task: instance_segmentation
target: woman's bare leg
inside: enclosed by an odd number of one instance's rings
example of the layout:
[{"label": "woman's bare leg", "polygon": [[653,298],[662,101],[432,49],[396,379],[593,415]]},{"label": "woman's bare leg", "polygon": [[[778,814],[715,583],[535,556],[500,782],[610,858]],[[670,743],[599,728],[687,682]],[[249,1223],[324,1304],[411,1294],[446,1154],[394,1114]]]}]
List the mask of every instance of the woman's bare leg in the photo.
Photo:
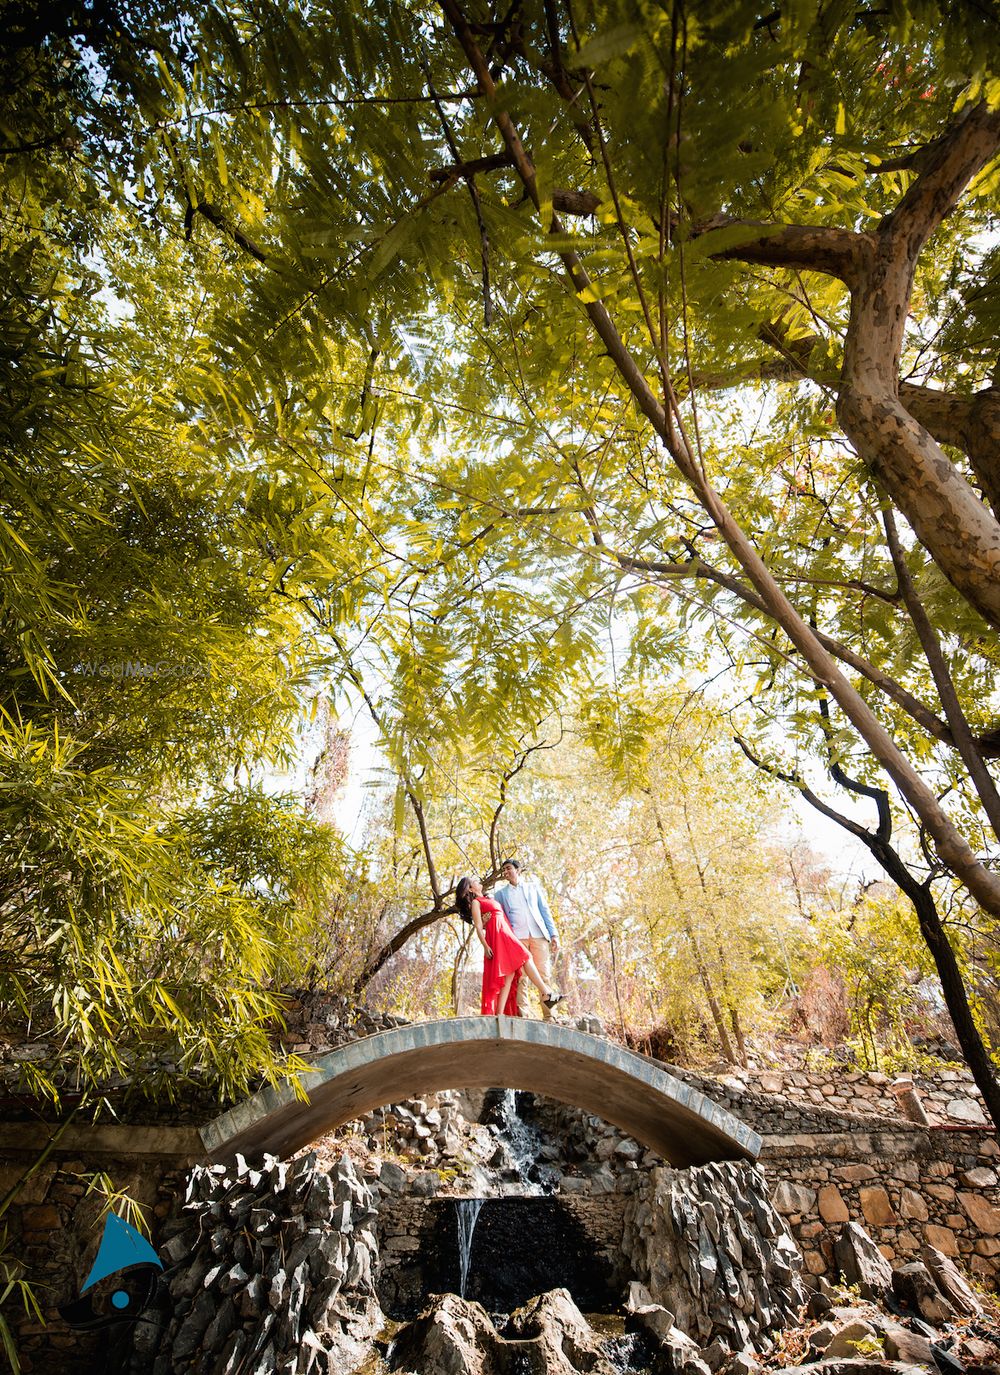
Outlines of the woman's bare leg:
[{"label": "woman's bare leg", "polygon": [[507,1000],[516,971],[512,971],[504,980],[498,995],[496,1003],[496,1012],[502,1015],[506,1006]]},{"label": "woman's bare leg", "polygon": [[552,989],[545,981],[541,975],[534,961],[533,957],[529,957],[528,961],[522,966],[522,973],[526,975],[533,984],[537,987],[544,997],[548,997],[552,994]]}]

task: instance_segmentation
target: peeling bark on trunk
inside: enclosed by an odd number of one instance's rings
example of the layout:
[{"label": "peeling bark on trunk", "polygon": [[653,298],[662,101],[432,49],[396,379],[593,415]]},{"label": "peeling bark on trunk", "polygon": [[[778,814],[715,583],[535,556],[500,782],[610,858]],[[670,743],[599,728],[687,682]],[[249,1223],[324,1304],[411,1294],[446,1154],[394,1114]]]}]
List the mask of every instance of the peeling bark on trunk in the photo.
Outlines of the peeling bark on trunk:
[{"label": "peeling bark on trunk", "polygon": [[899,392],[900,400],[910,414],[941,443],[957,448],[966,454],[984,495],[996,516],[1000,519],[1000,388],[993,386],[966,397],[902,381]]},{"label": "peeling bark on trunk", "polygon": [[875,477],[881,482],[939,568],[973,607],[991,624],[1000,628],[1000,524],[925,428],[918,424],[895,397],[843,385],[836,410],[843,429]]},{"label": "peeling bark on trunk", "polygon": [[852,285],[852,303],[837,410],[841,425],[867,466],[882,483],[940,569],[971,604],[993,625],[1000,627],[1000,524],[929,432],[910,415],[898,396],[899,357],[915,262],[908,252],[901,255],[896,237],[889,235],[881,238]]}]

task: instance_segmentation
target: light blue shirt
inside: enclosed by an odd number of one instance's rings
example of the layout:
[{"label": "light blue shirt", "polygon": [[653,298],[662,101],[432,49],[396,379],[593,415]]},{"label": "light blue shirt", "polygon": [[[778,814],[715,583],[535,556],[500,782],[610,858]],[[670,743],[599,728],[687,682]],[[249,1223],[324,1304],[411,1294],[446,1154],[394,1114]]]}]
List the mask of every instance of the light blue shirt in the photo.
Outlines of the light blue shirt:
[{"label": "light blue shirt", "polygon": [[520,939],[531,936],[551,940],[556,939],[556,929],[543,891],[538,883],[522,878],[517,885],[505,883],[495,890],[494,897],[504,911],[515,935]]}]

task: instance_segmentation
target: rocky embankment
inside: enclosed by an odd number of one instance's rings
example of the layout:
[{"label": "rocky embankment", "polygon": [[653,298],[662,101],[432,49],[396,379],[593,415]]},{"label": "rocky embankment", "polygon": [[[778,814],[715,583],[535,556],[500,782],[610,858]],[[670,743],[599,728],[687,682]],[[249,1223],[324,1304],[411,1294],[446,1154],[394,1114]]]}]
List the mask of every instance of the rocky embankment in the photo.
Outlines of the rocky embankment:
[{"label": "rocky embankment", "polygon": [[[552,1287],[502,1313],[454,1293],[429,1294],[417,1315],[402,1323],[387,1322],[380,1296],[381,1273],[398,1260],[381,1236],[381,1220],[396,1206],[454,1208],[447,1194],[472,1177],[509,1208],[520,1167],[509,1147],[509,1102],[447,1094],[395,1105],[293,1161],[195,1169],[161,1251],[167,1265],[157,1305],[135,1332],[128,1375],[338,1375],[401,1372],[412,1375],[759,1375],[794,1366],[815,1375],[868,1375],[876,1370],[943,1375],[998,1375],[995,1313],[946,1256],[927,1247],[920,1261],[893,1267],[856,1222],[843,1225],[836,1257],[849,1289],[803,1274],[801,1256],[758,1168],[734,1162],[682,1170],[665,1167],[608,1125],[551,1104],[522,1104],[533,1130],[532,1149],[555,1153],[546,1187],[560,1187],[566,1207],[579,1210],[588,1190],[598,1211],[620,1207],[620,1252],[614,1301],[601,1316],[581,1312],[569,1288]],[[537,1183],[532,1205],[561,1207],[559,1192],[539,1199]],[[494,1264],[489,1251],[473,1252],[475,1267]],[[530,1236],[512,1236],[506,1246],[531,1247]]]},{"label": "rocky embankment", "polygon": [[262,1168],[251,1168],[239,1158],[234,1167],[197,1167],[191,1172],[185,1202],[169,1230],[172,1234],[161,1252],[169,1267],[163,1278],[158,1306],[137,1327],[127,1371],[132,1375],[235,1375],[310,1375],[314,1372],[345,1375],[365,1362],[383,1319],[374,1293],[378,1256],[372,1225],[376,1215],[376,1194],[345,1154],[330,1171],[311,1153],[289,1163],[269,1157]]}]

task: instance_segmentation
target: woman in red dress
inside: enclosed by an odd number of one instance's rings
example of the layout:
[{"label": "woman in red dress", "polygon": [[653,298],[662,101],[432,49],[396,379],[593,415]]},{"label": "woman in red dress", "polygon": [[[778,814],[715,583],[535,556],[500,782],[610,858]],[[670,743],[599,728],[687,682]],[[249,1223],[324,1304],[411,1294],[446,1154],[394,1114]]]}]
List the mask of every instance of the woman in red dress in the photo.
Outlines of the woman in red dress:
[{"label": "woman in red dress", "polygon": [[482,1015],[496,1015],[501,1008],[504,1015],[518,1016],[517,987],[523,971],[540,991],[545,1005],[551,1008],[563,1000],[563,995],[555,993],[545,982],[527,948],[515,937],[500,905],[484,895],[481,883],[475,878],[463,877],[456,888],[456,906],[463,919],[473,923],[484,951],[481,1011]]}]

